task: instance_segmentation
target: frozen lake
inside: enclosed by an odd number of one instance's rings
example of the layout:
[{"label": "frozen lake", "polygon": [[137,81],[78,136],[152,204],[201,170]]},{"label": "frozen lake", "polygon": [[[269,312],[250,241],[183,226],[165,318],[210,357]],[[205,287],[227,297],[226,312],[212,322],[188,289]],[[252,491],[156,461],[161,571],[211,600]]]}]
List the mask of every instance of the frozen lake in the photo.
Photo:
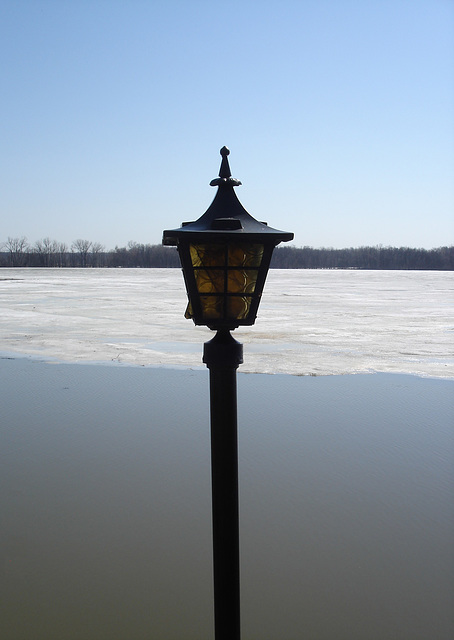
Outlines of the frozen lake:
[{"label": "frozen lake", "polygon": [[[243,372],[323,375],[380,372],[406,373],[423,376],[454,378],[453,339],[454,273],[423,271],[272,270],[269,274],[255,327],[235,330],[235,338],[245,344]],[[212,333],[204,327],[197,327],[183,317],[187,299],[180,269],[15,269],[0,270],[0,351],[75,362],[112,362],[135,365],[201,367],[202,344],[211,338]]]}]

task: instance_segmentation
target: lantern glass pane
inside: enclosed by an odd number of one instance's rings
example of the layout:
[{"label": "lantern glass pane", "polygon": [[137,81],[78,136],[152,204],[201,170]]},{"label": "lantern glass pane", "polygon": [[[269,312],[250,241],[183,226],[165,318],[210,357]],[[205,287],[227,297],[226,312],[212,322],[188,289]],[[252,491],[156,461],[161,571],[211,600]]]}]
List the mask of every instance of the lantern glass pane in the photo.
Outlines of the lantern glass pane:
[{"label": "lantern glass pane", "polygon": [[247,318],[249,311],[251,303],[251,297],[247,296],[235,296],[227,298],[227,317],[233,319],[241,320]]},{"label": "lantern glass pane", "polygon": [[190,244],[190,254],[193,267],[217,267],[224,266],[225,262],[225,245],[220,244],[198,245],[194,245]]},{"label": "lantern glass pane", "polygon": [[257,278],[258,270],[251,270],[229,270],[227,278],[227,293],[254,293]]},{"label": "lantern glass pane", "polygon": [[213,270],[198,269],[194,272],[198,293],[223,293],[225,285],[224,269]]},{"label": "lantern glass pane", "polygon": [[228,255],[228,262],[229,266],[237,266],[254,267],[258,268],[260,265],[263,257],[264,245],[260,244],[240,244],[238,245],[233,245],[229,246]]},{"label": "lantern glass pane", "polygon": [[223,317],[224,301],[223,296],[200,296],[201,307],[202,306],[203,317],[208,320],[220,319]]}]

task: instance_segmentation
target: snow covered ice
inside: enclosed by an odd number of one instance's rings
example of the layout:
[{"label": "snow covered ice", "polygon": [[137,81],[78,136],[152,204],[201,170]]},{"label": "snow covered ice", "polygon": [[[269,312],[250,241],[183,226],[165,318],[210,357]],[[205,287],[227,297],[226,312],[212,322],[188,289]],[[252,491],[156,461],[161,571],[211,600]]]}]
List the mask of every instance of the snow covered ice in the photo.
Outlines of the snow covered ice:
[{"label": "snow covered ice", "polygon": [[[235,338],[244,344],[244,363],[240,368],[241,372],[282,373],[297,375],[322,375],[379,372],[391,372],[450,378],[454,378],[452,295],[454,273],[425,271],[290,270],[270,270],[255,326],[234,331]],[[0,350],[4,356],[19,354],[53,360],[77,362],[113,362],[134,365],[201,367],[202,344],[214,335],[207,328],[197,327],[183,317],[187,299],[180,269],[4,269],[0,270],[1,331]]]}]

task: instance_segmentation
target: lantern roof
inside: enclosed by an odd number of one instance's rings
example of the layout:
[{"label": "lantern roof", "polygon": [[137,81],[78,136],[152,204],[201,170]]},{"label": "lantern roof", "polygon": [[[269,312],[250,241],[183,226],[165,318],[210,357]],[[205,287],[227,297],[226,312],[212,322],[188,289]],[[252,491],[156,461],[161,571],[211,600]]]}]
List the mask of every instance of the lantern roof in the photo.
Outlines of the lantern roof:
[{"label": "lantern roof", "polygon": [[192,222],[183,222],[181,228],[163,231],[163,245],[178,245],[180,240],[185,239],[192,242],[210,241],[215,242],[223,242],[234,237],[236,241],[261,242],[276,245],[293,239],[294,233],[281,231],[268,226],[266,222],[260,222],[248,213],[237,197],[233,187],[241,185],[240,181],[232,177],[228,159],[230,152],[228,148],[224,146],[220,151],[222,160],[218,178],[211,181],[209,185],[218,187],[215,197],[209,208],[200,218]]}]

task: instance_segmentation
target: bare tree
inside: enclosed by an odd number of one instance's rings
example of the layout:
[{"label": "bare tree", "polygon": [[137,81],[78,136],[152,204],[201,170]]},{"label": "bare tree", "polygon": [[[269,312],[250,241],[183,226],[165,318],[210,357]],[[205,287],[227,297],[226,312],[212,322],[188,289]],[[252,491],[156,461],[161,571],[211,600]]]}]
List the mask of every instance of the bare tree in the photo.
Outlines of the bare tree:
[{"label": "bare tree", "polygon": [[48,236],[42,240],[38,240],[33,247],[33,252],[39,256],[39,261],[41,266],[50,267],[55,266],[57,261],[58,244],[55,240],[51,240]]},{"label": "bare tree", "polygon": [[53,240],[52,241],[49,237],[45,237],[43,241],[44,250],[47,257],[48,266],[55,266],[55,258],[57,251],[58,245],[57,241]]},{"label": "bare tree", "polygon": [[37,256],[38,256],[38,260],[39,266],[48,266],[48,262],[46,258],[46,254],[42,240],[37,240],[39,241],[36,241],[32,248],[33,253]]},{"label": "bare tree", "polygon": [[26,251],[28,247],[27,237],[23,236],[19,238],[14,238],[8,237],[7,241],[4,244],[4,246],[9,255],[10,266],[14,267],[18,266],[22,266],[24,263]]},{"label": "bare tree", "polygon": [[100,254],[104,253],[105,247],[101,244],[97,242],[96,242],[94,243],[93,243],[91,248],[92,258],[92,265],[93,267],[97,267],[101,266],[100,263]]},{"label": "bare tree", "polygon": [[66,244],[67,243],[57,243],[56,264],[56,266],[61,267],[66,267],[67,265],[67,258],[68,248]]},{"label": "bare tree", "polygon": [[72,244],[71,248],[74,252],[78,254],[80,259],[80,266],[85,267],[87,266],[87,257],[91,247],[92,247],[92,242],[87,240],[81,239],[76,239]]}]

